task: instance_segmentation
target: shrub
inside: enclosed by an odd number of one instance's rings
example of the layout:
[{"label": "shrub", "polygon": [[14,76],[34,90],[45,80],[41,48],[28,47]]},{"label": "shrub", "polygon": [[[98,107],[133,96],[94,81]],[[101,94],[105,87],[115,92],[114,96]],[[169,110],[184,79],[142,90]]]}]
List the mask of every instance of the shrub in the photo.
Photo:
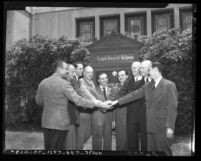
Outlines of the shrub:
[{"label": "shrub", "polygon": [[176,85],[178,93],[178,114],[176,122],[176,134],[180,134],[187,135],[191,133],[193,114],[192,116],[193,94],[193,89],[192,68],[192,58],[194,53],[192,50],[192,31],[191,29],[182,32],[178,29],[170,29],[172,30],[164,31],[159,33],[155,33],[150,37],[145,36],[142,40],[143,45],[140,51],[140,59],[148,59],[152,61],[160,61],[164,65],[165,69],[163,76],[168,79],[173,81]]},{"label": "shrub", "polygon": [[74,39],[70,39],[64,36],[58,39],[51,39],[41,36],[37,35],[29,40],[23,39],[18,41],[7,51],[6,56],[6,68],[5,79],[6,89],[7,115],[6,125],[11,126],[17,127],[25,123],[32,124],[40,124],[41,110],[35,103],[35,96],[37,88],[40,82],[45,78],[50,76],[53,72],[52,66],[53,62],[57,59],[64,59],[67,63],[71,63],[78,60],[84,63],[82,64],[88,65],[90,62],[90,57],[89,52],[78,40]]}]

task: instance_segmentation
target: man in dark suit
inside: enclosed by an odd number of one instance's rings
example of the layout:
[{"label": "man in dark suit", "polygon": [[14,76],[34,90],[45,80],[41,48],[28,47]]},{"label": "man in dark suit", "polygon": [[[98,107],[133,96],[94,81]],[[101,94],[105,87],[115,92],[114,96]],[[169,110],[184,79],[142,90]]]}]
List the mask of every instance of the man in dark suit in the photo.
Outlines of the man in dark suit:
[{"label": "man in dark suit", "polygon": [[55,73],[51,76],[43,80],[39,85],[36,96],[36,103],[41,106],[43,106],[42,119],[41,123],[44,130],[44,138],[45,150],[66,150],[66,140],[70,122],[69,113],[67,106],[69,100],[73,101],[77,105],[84,107],[92,108],[97,107],[104,107],[108,106],[100,101],[94,100],[93,101],[85,99],[77,94],[73,88],[70,82],[65,80],[67,77],[67,73],[70,72],[67,67],[69,67],[67,63],[61,60],[57,60],[54,65]]},{"label": "man in dark suit", "polygon": [[[112,123],[114,120],[114,114],[112,110],[108,110],[107,112],[103,112],[103,111],[96,109],[98,110],[94,110],[92,117],[93,136],[92,137],[92,149],[95,150],[112,150]],[[103,101],[107,101],[109,99],[110,91],[111,93],[111,88],[108,87],[108,78],[106,73],[100,73],[98,77],[98,81],[99,85],[97,86],[96,91],[97,91],[99,100]]]},{"label": "man in dark suit", "polygon": [[[118,108],[114,109],[115,115],[116,137],[116,150],[121,151],[126,151],[128,150],[127,143],[127,106],[119,106]],[[128,77],[128,72],[125,70],[120,70],[118,73],[118,79],[120,83],[117,85],[113,87],[112,86],[110,98],[112,99],[117,98],[118,92],[120,91]]]},{"label": "man in dark suit", "polygon": [[148,144],[148,151],[163,151],[167,156],[172,156],[171,147],[174,135],[175,124],[177,113],[178,96],[175,84],[171,81],[167,80],[162,77],[163,67],[160,62],[153,62],[149,70],[150,76],[154,81],[147,83],[142,87],[140,89],[133,92],[113,102],[112,101],[112,106],[118,103],[121,105],[134,101],[145,96],[147,109],[147,124]]},{"label": "man in dark suit", "polygon": [[[127,104],[127,128],[128,146],[128,150],[131,151],[147,151],[147,143],[146,124],[146,111],[145,98],[142,98],[138,100]],[[119,98],[126,95],[127,94],[132,92],[137,89],[138,89],[144,84],[144,80],[142,76],[140,74],[141,63],[137,61],[136,61],[132,63],[131,67],[132,75],[124,84],[120,91],[118,92]],[[147,64],[149,63],[144,63]]]}]

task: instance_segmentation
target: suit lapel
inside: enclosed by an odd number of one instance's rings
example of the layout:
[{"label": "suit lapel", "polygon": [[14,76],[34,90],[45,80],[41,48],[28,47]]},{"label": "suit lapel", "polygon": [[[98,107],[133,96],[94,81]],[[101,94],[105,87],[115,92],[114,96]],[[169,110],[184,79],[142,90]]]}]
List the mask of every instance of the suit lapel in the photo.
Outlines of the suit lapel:
[{"label": "suit lapel", "polygon": [[163,89],[162,91],[163,78],[162,78],[159,83],[157,87],[155,88],[153,88],[154,83],[153,85],[152,83],[150,90],[153,90],[149,93],[151,93],[150,102],[151,103],[155,100],[162,95]]}]

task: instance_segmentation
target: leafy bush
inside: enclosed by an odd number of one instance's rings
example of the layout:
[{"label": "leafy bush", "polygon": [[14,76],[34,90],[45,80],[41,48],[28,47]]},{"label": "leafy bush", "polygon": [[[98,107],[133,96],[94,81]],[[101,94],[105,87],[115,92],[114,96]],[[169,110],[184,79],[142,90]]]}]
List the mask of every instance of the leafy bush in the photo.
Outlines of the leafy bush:
[{"label": "leafy bush", "polygon": [[40,82],[45,78],[50,76],[53,72],[52,66],[53,62],[57,59],[64,59],[67,63],[71,63],[78,60],[84,63],[82,64],[88,65],[90,62],[90,57],[89,52],[78,40],[74,39],[70,39],[66,37],[62,37],[58,39],[49,39],[42,36],[36,35],[29,41],[23,39],[18,41],[7,51],[6,56],[6,71],[5,75],[7,111],[6,120],[6,126],[12,126],[17,127],[25,123],[32,124],[40,124],[41,108],[37,107],[35,100],[35,96],[37,88]]},{"label": "leafy bush", "polygon": [[163,76],[168,79],[173,81],[176,85],[178,93],[178,114],[176,122],[176,134],[180,134],[187,135],[191,133],[192,129],[192,122],[193,114],[192,116],[193,95],[193,91],[192,66],[192,59],[193,55],[192,44],[192,31],[191,29],[182,32],[178,29],[170,29],[172,30],[164,31],[159,33],[155,33],[150,37],[145,36],[142,40],[143,45],[140,51],[140,59],[148,59],[152,61],[160,61],[164,65],[165,69]]}]

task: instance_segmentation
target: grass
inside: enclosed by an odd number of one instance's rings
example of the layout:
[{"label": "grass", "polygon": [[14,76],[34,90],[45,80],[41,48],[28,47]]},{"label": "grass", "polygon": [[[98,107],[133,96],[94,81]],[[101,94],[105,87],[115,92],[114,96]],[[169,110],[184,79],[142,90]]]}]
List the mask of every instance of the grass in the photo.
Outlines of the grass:
[{"label": "grass", "polygon": [[[13,149],[24,150],[43,150],[44,148],[43,137],[43,133],[41,132],[33,132],[9,131],[5,131],[5,150],[11,150],[9,149],[15,150]],[[174,143],[172,146],[173,155],[176,156],[191,156],[191,152],[189,148],[189,145],[190,139],[185,137],[176,137]],[[84,148],[84,150],[91,150],[91,143],[92,139],[90,137],[89,140],[85,143]],[[112,150],[116,150],[115,136],[113,134],[112,139]]]}]

